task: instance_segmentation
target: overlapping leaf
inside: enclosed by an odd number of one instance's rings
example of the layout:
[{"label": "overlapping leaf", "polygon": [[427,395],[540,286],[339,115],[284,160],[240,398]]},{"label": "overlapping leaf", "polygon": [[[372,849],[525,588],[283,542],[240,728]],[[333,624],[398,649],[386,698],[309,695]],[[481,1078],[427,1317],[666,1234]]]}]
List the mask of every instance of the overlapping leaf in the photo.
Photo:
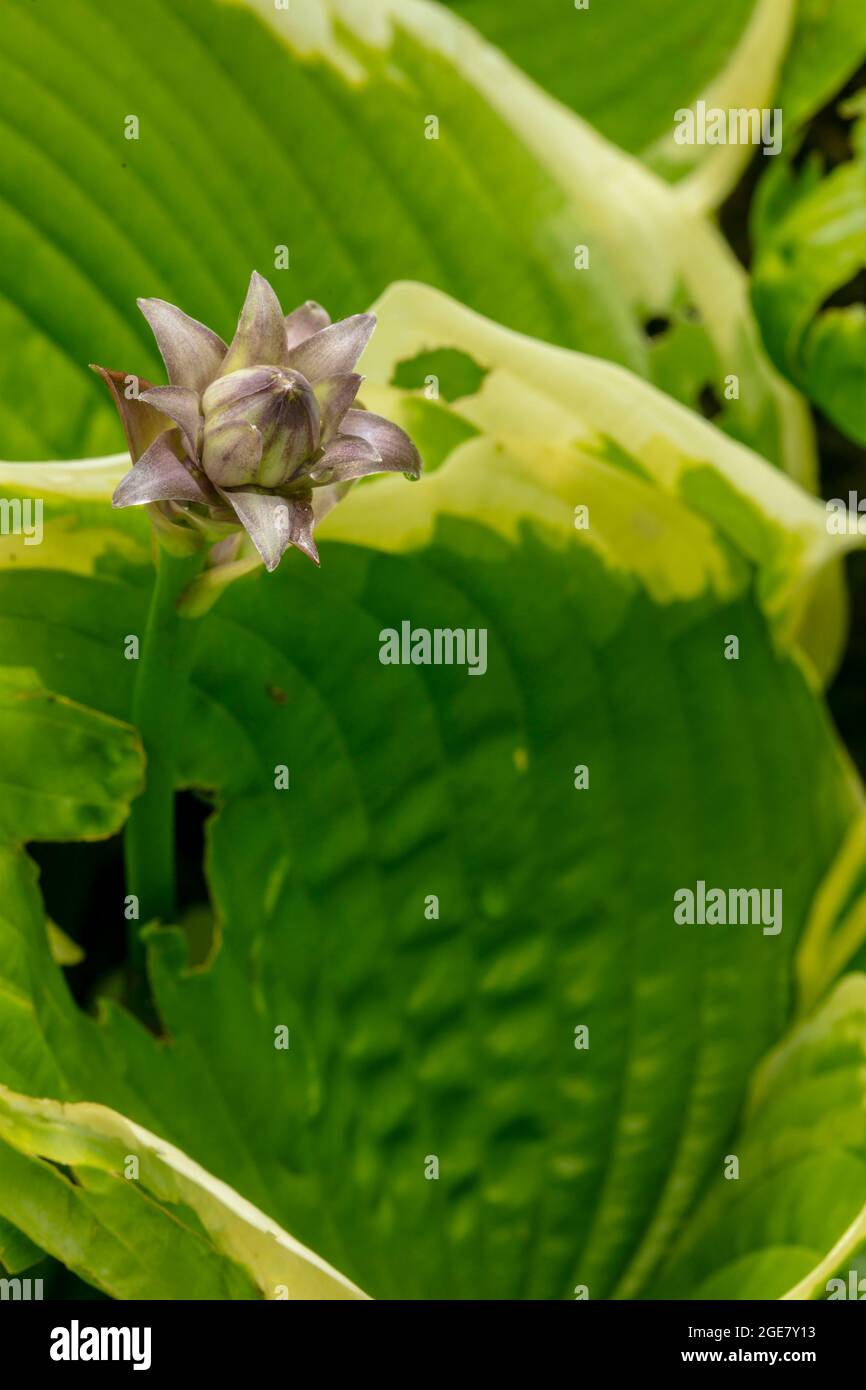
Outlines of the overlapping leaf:
[{"label": "overlapping leaf", "polygon": [[714,1184],[651,1293],[656,1298],[847,1298],[853,1296],[858,1299],[866,1232],[866,1094],[863,1083],[866,1054],[866,976],[849,975],[815,1014],[776,1049],[759,1069],[742,1129],[729,1150],[739,1163],[738,1175],[721,1177],[721,1163]]},{"label": "overlapping leaf", "polygon": [[753,219],[756,245],[752,298],[770,353],[777,364],[842,431],[861,444],[866,443],[866,306],[858,289],[866,263],[866,93],[848,108],[850,115],[861,112],[853,133],[854,157],[824,174],[819,160],[811,159],[798,174],[784,163],[762,184]]},{"label": "overlapping leaf", "polygon": [[786,129],[792,135],[838,92],[866,59],[866,12],[859,0],[801,0],[797,6],[795,22],[789,50],[782,71],[777,101],[784,111]]},{"label": "overlapping leaf", "polygon": [[309,1299],[359,1299],[363,1294],[259,1211],[180,1152],[122,1116],[100,1106],[28,1099],[0,1086],[0,1208],[10,1210],[44,1246],[70,1267],[118,1298]]},{"label": "overlapping leaf", "polygon": [[[0,341],[13,346],[0,373],[0,458],[93,456],[120,445],[116,423],[85,363],[95,360],[161,380],[151,337],[135,308],[135,297],[159,295],[229,336],[252,266],[272,275],[286,304],[316,297],[337,317],[359,310],[399,276],[424,280],[519,330],[628,365],[696,408],[710,397],[721,426],[811,486],[815,464],[808,426],[797,399],[769,368],[755,328],[743,275],[719,235],[664,184],[557,105],[444,8],[430,4],[314,0],[279,11],[269,1],[224,4],[211,0],[141,0],[134,27],[95,0],[45,7],[9,0],[0,60],[0,264],[6,267]],[[742,383],[736,398],[724,388],[731,373]],[[663,322],[661,338],[645,330]],[[94,56],[110,50],[110,66]]]}]

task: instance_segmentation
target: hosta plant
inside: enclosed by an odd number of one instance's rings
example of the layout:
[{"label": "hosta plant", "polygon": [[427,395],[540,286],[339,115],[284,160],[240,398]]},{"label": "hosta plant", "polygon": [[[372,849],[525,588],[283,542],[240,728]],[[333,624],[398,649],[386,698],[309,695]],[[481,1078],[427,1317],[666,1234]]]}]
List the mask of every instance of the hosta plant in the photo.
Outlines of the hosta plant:
[{"label": "hosta plant", "polygon": [[[795,10],[786,0],[717,7],[621,7],[637,40],[628,49],[616,7],[540,6],[546,23],[518,33],[505,6],[316,0],[283,12],[264,0],[140,0],[134,28],[96,0],[53,10],[10,0],[5,26],[2,246],[12,267],[0,332],[11,349],[0,375],[4,500],[42,503],[43,542],[3,535],[0,574],[0,1262],[8,1272],[42,1269],[64,1293],[71,1273],[111,1298],[830,1298],[863,1260],[866,832],[856,742],[845,748],[824,700],[846,647],[842,562],[863,540],[828,530],[809,398],[826,402],[828,377],[779,338],[787,277],[828,203],[810,184],[775,227],[759,218],[753,278],[710,218],[746,168],[742,148],[675,153],[669,113],[703,98],[785,107],[786,138],[799,139],[863,54],[862,5]],[[675,895],[700,884],[781,893],[780,927],[675,919]],[[456,664],[380,660],[385,634],[485,632],[484,677]],[[817,330],[848,361],[857,312]],[[774,174],[758,207],[788,198],[794,176]],[[125,140],[117,113],[133,110],[141,138]],[[85,370],[95,357],[115,398]]]}]

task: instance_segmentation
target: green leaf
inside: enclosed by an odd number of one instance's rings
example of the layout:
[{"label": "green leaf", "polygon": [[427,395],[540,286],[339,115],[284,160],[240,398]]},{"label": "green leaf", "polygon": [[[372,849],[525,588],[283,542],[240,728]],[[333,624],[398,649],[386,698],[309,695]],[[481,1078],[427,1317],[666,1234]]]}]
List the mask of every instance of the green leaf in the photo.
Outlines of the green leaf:
[{"label": "green leaf", "polygon": [[61,966],[69,966],[79,964],[84,958],[84,952],[80,946],[58,927],[56,923],[49,919],[46,924],[53,959]]},{"label": "green leaf", "polygon": [[[474,390],[439,407],[473,434],[454,451],[454,465],[406,496],[396,479],[356,491],[330,518],[328,535],[358,542],[372,535],[387,548],[413,546],[426,539],[437,512],[474,516],[484,509],[489,524],[511,537],[529,513],[561,535],[573,534],[575,505],[587,505],[592,523],[582,537],[617,567],[636,573],[657,600],[694,597],[705,590],[734,593],[741,581],[738,554],[757,568],[759,600],[781,629],[795,638],[823,677],[834,668],[845,633],[838,561],[848,548],[863,544],[858,535],[828,535],[825,510],[753,454],[654,389],[610,364],[563,352],[503,330],[424,286],[396,285],[375,305],[381,324],[363,358],[370,404],[410,428],[424,392],[394,389],[423,343],[440,353],[461,351],[485,371]],[[428,483],[436,494],[434,513],[427,496]]]},{"label": "green leaf", "polygon": [[31,1267],[43,1259],[44,1253],[16,1228],[0,1217],[0,1269],[11,1275],[15,1275]]},{"label": "green leaf", "polygon": [[[866,975],[847,975],[813,1018],[800,1025],[759,1067],[741,1130],[728,1149],[739,1161],[738,1179],[717,1177],[653,1288],[653,1298],[775,1298],[804,1299],[851,1296],[828,1282],[840,1278],[847,1291],[850,1273],[866,1242]],[[720,1150],[717,1172],[723,1167]]]},{"label": "green leaf", "polygon": [[365,1295],[230,1189],[159,1138],[104,1107],[84,1104],[68,1105],[21,1096],[0,1085],[0,1210],[11,1209],[40,1244],[74,1271],[116,1298],[247,1298],[358,1299]]},{"label": "green leaf", "polygon": [[[0,336],[8,350],[0,379],[0,412],[6,457],[33,459],[97,456],[121,445],[108,395],[85,365],[90,361],[160,380],[161,365],[135,296],[163,296],[230,339],[252,266],[272,275],[287,308],[313,296],[338,317],[370,304],[396,276],[424,280],[519,330],[604,357],[656,380],[657,366],[645,324],[665,317],[675,333],[686,314],[702,350],[664,363],[665,386],[696,408],[709,385],[722,403],[719,424],[808,485],[814,482],[814,449],[801,405],[766,362],[750,308],[745,277],[724,242],[689,203],[561,108],[442,7],[373,1],[363,6],[316,0],[279,12],[271,2],[218,4],[211,0],[140,0],[134,26],[96,0],[71,0],[48,19],[30,0],[9,0],[0,65],[0,264],[7,266]],[[724,399],[724,381],[732,373],[744,384],[737,400]],[[438,139],[424,138],[431,114],[439,121]],[[588,247],[589,268],[576,268],[579,246]],[[108,51],[113,62],[95,67],[92,54]],[[290,267],[273,272],[284,246]]]},{"label": "green leaf", "polygon": [[[91,1106],[61,1106],[16,1095],[0,1086],[0,1261],[11,1273],[34,1262],[44,1250],[116,1297],[214,1297],[275,1297],[278,1284],[300,1297],[355,1297],[357,1291],[223,1185],[160,1140],[106,1110]],[[0,822],[0,877],[4,882],[2,925],[4,956],[0,1026],[6,1078],[22,1076],[40,1087],[46,1073],[38,1060],[47,1050],[35,1020],[27,961],[31,950],[51,974],[50,991],[62,1014],[69,1015],[69,1002],[56,969],[59,934],[67,964],[70,943],[53,923],[39,922],[38,896],[34,896],[32,865],[14,845],[21,839],[86,839],[118,830],[142,781],[142,754],[135,731],[116,719],[46,691],[32,671],[0,668],[0,723],[3,751],[0,779],[4,792]],[[123,1167],[131,1153],[141,1164],[140,1180],[128,1181]],[[34,908],[29,918],[16,913],[18,890]]]},{"label": "green leaf", "polygon": [[[0,1080],[21,1094],[106,1106],[186,1153],[375,1297],[569,1297],[578,1282],[598,1297],[642,1292],[696,1204],[738,1118],[752,1067],[790,1024],[797,944],[819,889],[859,816],[859,795],[797,645],[802,593],[838,554],[818,503],[750,452],[622,369],[515,336],[422,286],[396,286],[379,304],[381,328],[365,361],[365,399],[400,410],[424,393],[390,384],[421,351],[460,351],[477,365],[468,394],[436,404],[473,428],[419,484],[386,479],[359,486],[322,526],[322,572],[300,561],[238,581],[201,620],[176,781],[212,800],[205,867],[217,926],[209,955],[182,925],[145,930],[162,1036],[156,1039],[106,999],[95,1018],[76,1009],[52,958],[32,867],[21,852],[0,855]],[[27,661],[50,687],[117,720],[129,716],[133,663],[121,660],[122,634],[142,632],[150,573],[103,559],[87,573],[8,568],[0,577],[0,661]],[[782,888],[784,928],[678,926],[672,896],[700,876],[710,885]],[[382,633],[412,627],[486,630],[486,673],[474,679],[460,665],[383,665]],[[43,1243],[16,1198],[23,1174],[0,1213]],[[103,1247],[83,1239],[75,1267],[91,1278]],[[185,1278],[209,1290],[225,1270],[207,1260]],[[136,1232],[134,1208],[111,1209],[110,1233]],[[32,1165],[44,1142],[29,1138],[5,1162]],[[575,529],[575,507],[589,504],[589,527]],[[73,770],[55,759],[52,775],[65,786]],[[589,789],[575,789],[575,766],[587,765]],[[730,635],[739,637],[739,660],[724,660]],[[578,1027],[589,1028],[589,1048],[575,1047]]]},{"label": "green leaf", "polygon": [[784,111],[786,130],[792,134],[803,125],[842,88],[866,59],[866,12],[860,0],[799,0],[791,44],[782,71],[777,103]]},{"label": "green leaf", "polygon": [[[125,820],[131,797],[137,794],[143,782],[141,745],[135,730],[47,691],[33,672],[6,668],[0,671],[0,735],[4,748],[0,787],[0,841],[10,844],[19,843],[23,826],[28,840],[82,840],[105,837],[118,830]],[[54,759],[75,767],[75,776],[67,785],[58,787]]]},{"label": "green leaf", "polygon": [[[581,504],[602,503],[585,538],[617,565],[636,572],[656,597],[692,597],[708,589],[733,593],[742,577],[735,554],[741,550],[760,572],[760,602],[789,635],[793,633],[823,679],[835,668],[845,634],[838,559],[861,543],[858,536],[828,535],[823,508],[756,456],[642,381],[606,362],[570,354],[504,330],[425,286],[406,284],[390,288],[374,306],[380,324],[359,365],[366,375],[365,401],[398,421],[431,453],[424,486],[409,497],[402,478],[358,487],[325,522],[321,534],[403,548],[428,537],[437,509],[476,516],[482,477],[495,506],[485,502],[489,524],[510,538],[528,511],[560,534],[572,534],[575,502],[574,469],[579,469]],[[0,481],[8,495],[38,493],[45,499],[45,545],[25,551],[28,565],[136,576],[133,558],[143,561],[146,522],[139,509],[113,513],[115,530],[100,525],[113,489],[128,465],[126,456],[68,464],[0,464]],[[187,598],[189,615],[204,609],[229,579],[258,567],[255,559],[209,573]],[[459,457],[461,467],[435,477],[432,502],[426,487],[444,461]],[[119,647],[125,630],[112,613],[107,619]],[[431,379],[446,399],[427,399]],[[654,513],[649,532],[644,521],[648,505]],[[445,375],[427,372],[432,359]]]},{"label": "green leaf", "polygon": [[866,267],[866,152],[861,152],[851,161],[835,168],[822,179],[818,165],[812,160],[799,175],[783,164],[764,179],[754,213],[757,248],[753,271],[752,298],[769,352],[778,367],[844,432],[861,444],[866,442],[866,307],[862,302],[840,303],[840,293],[856,287],[858,274]]},{"label": "green leaf", "polygon": [[799,1011],[804,1014],[810,1011],[846,969],[861,968],[866,960],[866,818],[861,815],[852,825],[815,899],[798,953]]},{"label": "green leaf", "polygon": [[535,0],[531,11],[489,0],[449,0],[449,7],[458,11],[543,87],[591,123],[609,139],[674,181],[692,175],[708,206],[721,202],[754,152],[749,146],[677,145],[673,139],[675,113],[700,101],[722,108],[770,106],[796,6],[792,0],[734,0],[723,5],[704,0],[648,6],[639,0],[619,0],[618,4],[590,3],[583,7],[560,0]]}]

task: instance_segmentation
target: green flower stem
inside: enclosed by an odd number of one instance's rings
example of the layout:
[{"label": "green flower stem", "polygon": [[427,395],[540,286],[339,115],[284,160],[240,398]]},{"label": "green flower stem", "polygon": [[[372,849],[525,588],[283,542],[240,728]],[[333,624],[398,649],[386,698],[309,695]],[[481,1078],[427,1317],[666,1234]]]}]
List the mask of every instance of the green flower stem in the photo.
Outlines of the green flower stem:
[{"label": "green flower stem", "polygon": [[179,727],[186,705],[186,691],[198,629],[196,621],[181,618],[176,610],[179,596],[200,572],[204,562],[203,553],[179,556],[159,546],[156,575],[133,694],[132,721],[141,734],[146,757],[145,790],[133,803],[123,836],[127,894],[138,896],[140,921],[131,921],[128,942],[128,981],[130,1005],[142,1007],[147,995],[144,945],[140,937],[140,925],[155,919],[171,923],[175,913],[175,754]]}]

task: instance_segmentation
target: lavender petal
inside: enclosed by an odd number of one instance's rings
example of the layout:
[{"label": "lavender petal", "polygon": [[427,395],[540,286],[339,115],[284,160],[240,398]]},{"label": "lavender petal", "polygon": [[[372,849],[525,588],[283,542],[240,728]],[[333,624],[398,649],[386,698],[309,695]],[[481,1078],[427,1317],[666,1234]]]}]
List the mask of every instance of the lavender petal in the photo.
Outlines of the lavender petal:
[{"label": "lavender petal", "polygon": [[112,498],[112,505],[117,508],[156,502],[195,502],[207,504],[212,500],[212,493],[197,479],[189,466],[177,456],[172,446],[171,435],[178,435],[177,430],[169,430],[156,439],[122,479]]},{"label": "lavender petal", "polygon": [[90,364],[90,368],[100,376],[108,387],[121,421],[131,457],[135,463],[159,435],[171,427],[172,421],[141,399],[143,387],[146,392],[152,384],[141,377],[137,379],[139,396],[128,398],[125,393],[126,385],[132,374],[108,370],[96,364]]},{"label": "lavender petal", "polygon": [[287,348],[295,347],[332,322],[330,316],[324,308],[313,300],[308,300],[285,317],[285,325]]},{"label": "lavender petal", "polygon": [[332,375],[320,381],[314,388],[319,407],[321,423],[320,438],[322,444],[326,444],[337,433],[344,415],[351,406],[364,377],[354,373]]},{"label": "lavender petal", "polygon": [[172,385],[189,388],[201,393],[218,372],[227,351],[222,339],[205,325],[187,315],[174,305],[157,298],[140,299],[136,301],[153,332]]},{"label": "lavender petal", "polygon": [[220,369],[220,375],[224,377],[230,373],[240,369],[266,365],[285,366],[288,353],[282,310],[274,290],[264,277],[254,270],[251,277],[246,299],[238,321],[236,332]]},{"label": "lavender petal", "polygon": [[173,386],[150,387],[139,395],[141,399],[171,419],[180,429],[185,441],[190,458],[197,459],[200,453],[202,421],[199,395],[189,388]]},{"label": "lavender petal", "polygon": [[289,351],[288,365],[300,372],[314,385],[333,375],[352,372],[375,327],[376,320],[373,314],[360,314],[349,317],[324,328]]},{"label": "lavender petal", "polygon": [[402,472],[416,478],[421,475],[422,461],[417,449],[408,436],[399,426],[381,416],[368,411],[351,409],[344,416],[341,425],[341,433],[361,437],[373,446],[382,458],[382,471]]},{"label": "lavender petal", "polygon": [[289,545],[301,550],[318,565],[319,559],[312,533],[315,520],[313,509],[308,500],[283,497],[277,494],[248,489],[239,489],[224,493],[253,542],[267,569],[273,572]]}]

